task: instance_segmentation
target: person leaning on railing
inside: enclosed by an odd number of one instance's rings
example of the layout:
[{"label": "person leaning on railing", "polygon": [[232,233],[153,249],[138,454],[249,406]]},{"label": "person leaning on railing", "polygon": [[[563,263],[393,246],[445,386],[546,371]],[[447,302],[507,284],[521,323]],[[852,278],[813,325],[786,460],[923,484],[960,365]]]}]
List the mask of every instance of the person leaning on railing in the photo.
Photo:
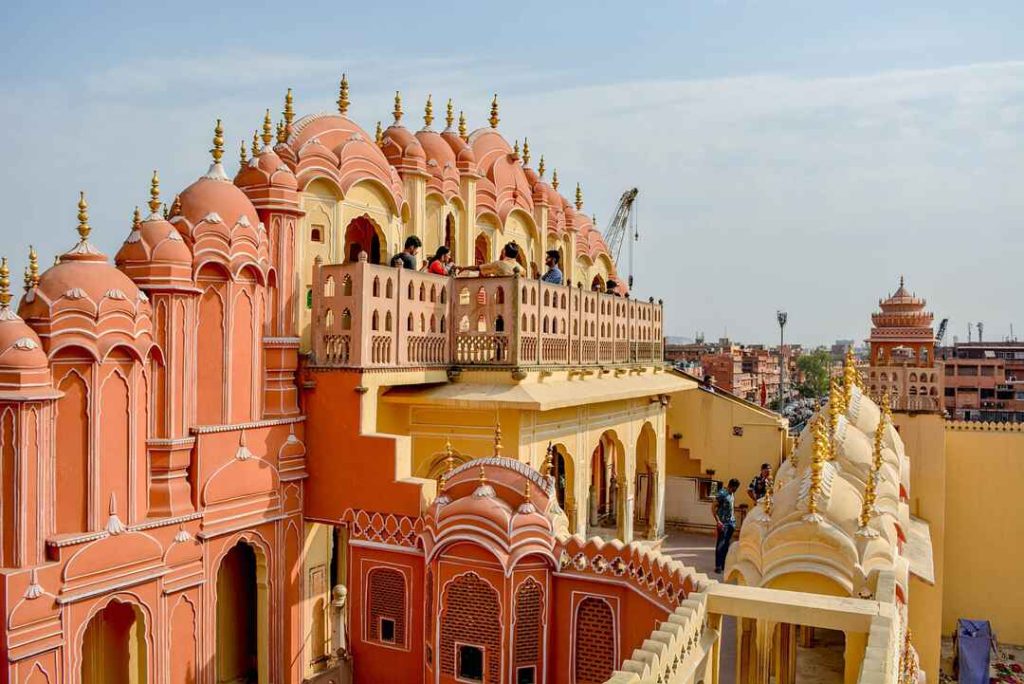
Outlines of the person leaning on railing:
[{"label": "person leaning on railing", "polygon": [[418,270],[416,257],[419,250],[422,246],[421,240],[415,235],[411,235],[406,239],[403,251],[395,255],[390,261],[390,266],[414,270]]},{"label": "person leaning on railing", "polygon": [[432,274],[444,276],[451,275],[454,265],[450,253],[450,249],[443,245],[438,247],[434,255],[428,261],[425,268],[426,271]]},{"label": "person leaning on railing", "polygon": [[546,253],[545,263],[547,270],[541,278],[542,281],[553,284],[559,285],[563,285],[563,274],[559,266],[560,260],[560,253],[556,250],[548,250]]},{"label": "person leaning on railing", "polygon": [[483,276],[512,276],[518,271],[520,267],[517,260],[519,255],[519,246],[513,241],[505,244],[502,250],[501,258],[496,261],[485,263],[478,266],[468,266],[458,269],[458,273],[467,272],[477,272]]}]

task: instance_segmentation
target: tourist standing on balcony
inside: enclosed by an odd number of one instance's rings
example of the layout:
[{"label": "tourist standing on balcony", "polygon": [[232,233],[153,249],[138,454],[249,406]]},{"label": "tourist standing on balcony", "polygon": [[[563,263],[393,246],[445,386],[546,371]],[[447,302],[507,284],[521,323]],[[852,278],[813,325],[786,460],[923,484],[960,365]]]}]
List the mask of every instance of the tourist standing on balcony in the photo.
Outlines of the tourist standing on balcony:
[{"label": "tourist standing on balcony", "polygon": [[545,263],[547,270],[543,275],[541,279],[542,281],[558,285],[563,285],[563,274],[560,268],[560,253],[556,250],[548,250],[546,253]]},{"label": "tourist standing on balcony", "polygon": [[760,473],[753,478],[747,490],[748,496],[752,499],[755,504],[766,495],[767,491],[772,485],[772,470],[771,465],[764,462],[761,466]]},{"label": "tourist standing on balcony", "polygon": [[390,264],[393,267],[403,268],[413,270],[418,270],[416,257],[418,252],[422,245],[421,241],[417,236],[413,235],[407,238],[405,242],[404,250],[396,255],[391,259]]},{"label": "tourist standing on balcony", "polygon": [[469,271],[475,271],[484,276],[510,276],[515,274],[519,269],[518,257],[519,255],[519,246],[513,241],[505,244],[502,250],[502,254],[499,260],[486,263],[476,266],[467,266],[460,269],[460,272]]},{"label": "tourist standing on balcony", "polygon": [[431,274],[446,276],[451,274],[453,266],[449,248],[443,245],[438,247],[433,257],[428,260],[426,270]]},{"label": "tourist standing on balcony", "polygon": [[715,567],[714,572],[719,574],[723,572],[729,545],[735,529],[736,523],[734,513],[734,495],[741,484],[737,478],[731,478],[728,483],[727,487],[718,490],[711,507],[716,526]]},{"label": "tourist standing on balcony", "polygon": [[617,289],[619,284],[613,279],[609,278],[606,283],[606,294],[617,296],[621,296]]}]

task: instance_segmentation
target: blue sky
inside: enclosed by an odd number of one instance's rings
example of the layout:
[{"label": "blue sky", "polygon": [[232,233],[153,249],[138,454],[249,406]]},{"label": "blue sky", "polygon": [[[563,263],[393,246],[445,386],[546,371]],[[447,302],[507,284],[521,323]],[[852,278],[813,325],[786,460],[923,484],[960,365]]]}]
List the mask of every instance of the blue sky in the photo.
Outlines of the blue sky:
[{"label": "blue sky", "polygon": [[294,87],[299,114],[332,108],[338,75],[346,70],[352,83],[353,117],[367,129],[388,118],[394,89],[404,91],[407,126],[416,121],[428,91],[439,103],[451,95],[476,126],[484,124],[491,91],[501,93],[503,131],[511,138],[527,136],[567,186],[582,182],[588,211],[605,221],[625,187],[639,186],[641,242],[636,255],[637,293],[665,298],[669,333],[753,340],[775,339],[775,308],[790,310],[789,335],[808,344],[867,335],[870,310],[902,274],[963,339],[967,322],[983,320],[990,340],[1024,329],[1024,269],[1024,40],[1024,2],[947,3],[721,2],[656,3],[373,3],[358,7],[350,3],[177,3],[159,11],[136,5],[93,3],[5,4],[0,29],[0,121],[9,138],[0,177],[3,246],[19,275],[30,240],[48,262],[73,243],[76,190],[89,193],[95,242],[112,256],[127,233],[132,207],[145,201],[149,172],[158,167],[169,195],[205,171],[212,119],[223,117],[231,150],[251,134],[266,106],[278,112],[284,89]]}]

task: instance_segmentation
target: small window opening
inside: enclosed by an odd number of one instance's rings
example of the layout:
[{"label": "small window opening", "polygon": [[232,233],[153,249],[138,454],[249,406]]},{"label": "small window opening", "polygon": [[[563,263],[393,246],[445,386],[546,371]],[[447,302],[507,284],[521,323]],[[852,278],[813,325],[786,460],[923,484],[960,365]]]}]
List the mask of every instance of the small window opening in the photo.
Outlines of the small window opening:
[{"label": "small window opening", "polygon": [[463,645],[459,644],[458,649],[457,677],[461,680],[475,682],[483,682],[484,658],[483,649],[477,646]]},{"label": "small window opening", "polygon": [[387,643],[395,643],[395,622],[393,619],[385,618],[380,618],[380,628],[379,632],[381,641]]}]

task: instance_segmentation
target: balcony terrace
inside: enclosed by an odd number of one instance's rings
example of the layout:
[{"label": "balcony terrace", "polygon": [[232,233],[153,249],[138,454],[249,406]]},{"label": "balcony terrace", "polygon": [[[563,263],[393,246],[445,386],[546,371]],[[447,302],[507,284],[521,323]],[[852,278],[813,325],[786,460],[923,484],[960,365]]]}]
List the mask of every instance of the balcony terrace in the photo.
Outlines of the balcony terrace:
[{"label": "balcony terrace", "polygon": [[314,266],[312,298],[312,364],[319,366],[366,368],[423,367],[486,367],[509,368],[635,365],[663,363],[663,314],[661,302],[646,302],[518,277],[447,277],[367,263],[365,257],[358,262]]}]

